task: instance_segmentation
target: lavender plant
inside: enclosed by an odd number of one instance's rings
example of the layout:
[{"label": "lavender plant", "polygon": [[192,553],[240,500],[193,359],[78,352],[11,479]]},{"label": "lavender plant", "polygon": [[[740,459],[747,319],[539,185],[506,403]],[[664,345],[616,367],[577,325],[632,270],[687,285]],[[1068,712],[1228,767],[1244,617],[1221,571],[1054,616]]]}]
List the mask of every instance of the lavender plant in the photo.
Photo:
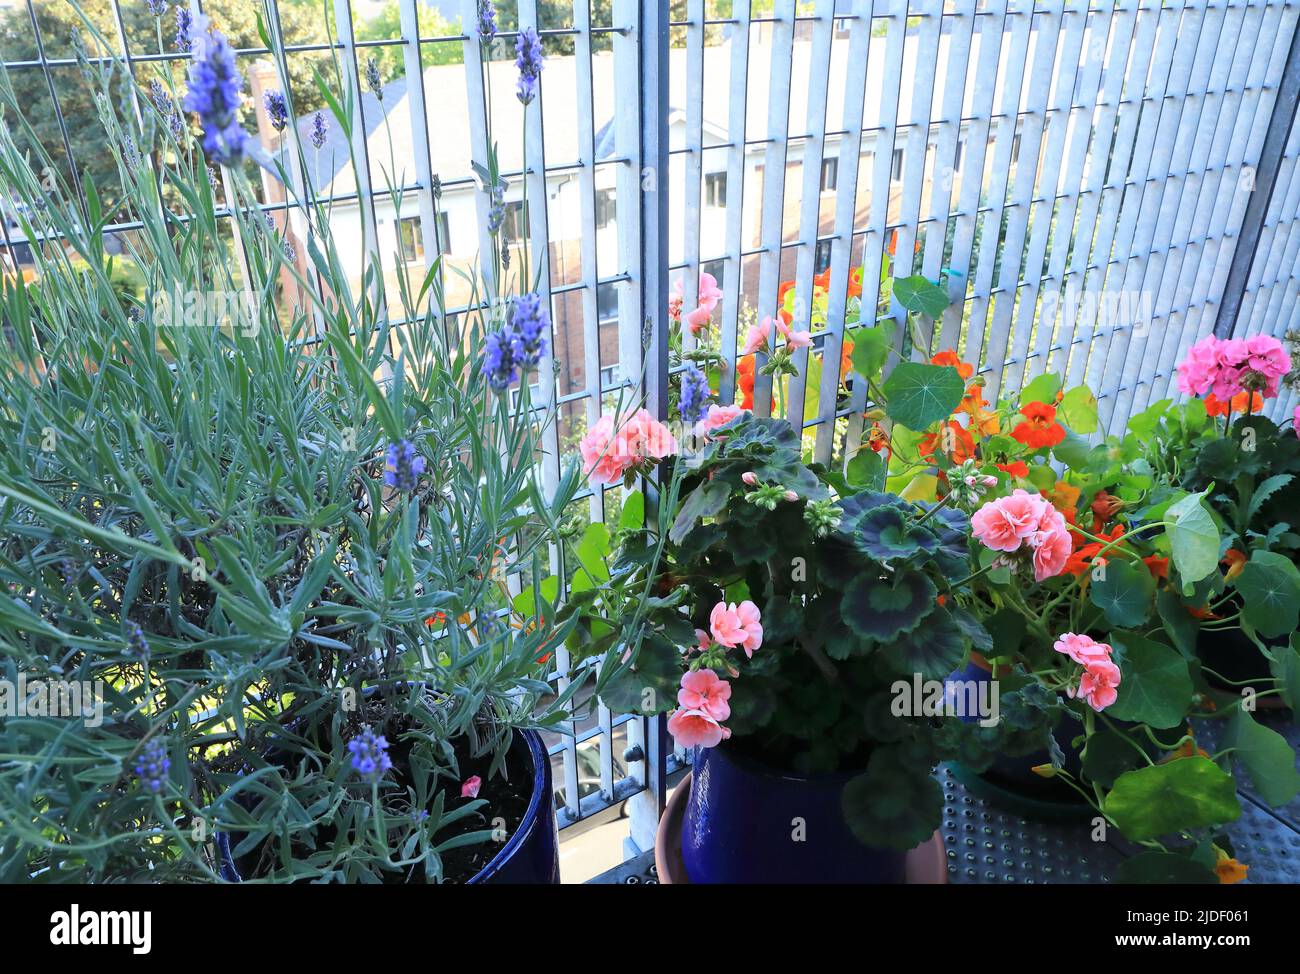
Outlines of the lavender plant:
[{"label": "lavender plant", "polygon": [[[110,95],[131,78],[124,64],[107,63],[88,76],[127,197],[108,207],[94,188],[42,179],[47,165],[7,76],[0,71],[0,194],[17,207],[39,286],[5,277],[0,297],[0,685],[86,688],[78,714],[0,711],[0,880],[215,881],[233,874],[260,881],[433,881],[466,876],[495,852],[494,797],[519,779],[516,732],[559,725],[583,683],[583,669],[556,695],[544,664],[574,628],[541,603],[530,613],[511,605],[506,579],[537,579],[552,550],[564,551],[561,520],[582,479],[573,465],[546,491],[532,461],[546,416],[484,360],[485,334],[505,335],[513,365],[536,367],[550,324],[534,296],[505,296],[500,276],[463,316],[444,313],[438,263],[417,283],[391,295],[377,272],[355,293],[321,209],[297,199],[299,263],[266,225],[252,185],[235,163],[246,156],[284,177],[284,159],[268,159],[242,127],[240,77],[228,44],[196,18],[187,91],[179,94],[161,72],[142,125]],[[102,228],[134,220],[141,228],[124,241],[143,282],[124,294]],[[320,81],[336,125],[351,132],[353,104]],[[173,125],[179,103],[194,124]],[[482,792],[461,787],[481,774]],[[184,200],[179,217],[165,202]]]}]

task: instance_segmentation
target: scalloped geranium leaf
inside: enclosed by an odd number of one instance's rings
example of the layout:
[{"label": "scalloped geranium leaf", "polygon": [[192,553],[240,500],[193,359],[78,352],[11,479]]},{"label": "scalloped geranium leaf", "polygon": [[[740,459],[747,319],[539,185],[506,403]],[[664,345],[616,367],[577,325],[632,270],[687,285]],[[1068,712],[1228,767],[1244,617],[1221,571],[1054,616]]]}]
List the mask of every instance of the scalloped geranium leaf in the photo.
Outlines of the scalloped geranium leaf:
[{"label": "scalloped geranium leaf", "polygon": [[1235,585],[1245,601],[1244,619],[1267,638],[1275,638],[1294,632],[1300,619],[1300,572],[1289,558],[1274,552],[1256,551],[1243,567]]},{"label": "scalloped geranium leaf", "polygon": [[932,424],[949,417],[960,403],[965,393],[966,385],[955,367],[905,361],[896,366],[885,381],[883,388],[886,400],[886,413],[892,420],[916,431],[924,430]]},{"label": "scalloped geranium leaf", "polygon": [[610,678],[599,694],[601,702],[614,712],[648,715],[667,711],[674,706],[681,673],[680,653],[677,647],[657,636],[649,636],[640,646],[630,664],[622,664],[617,672]]},{"label": "scalloped geranium leaf", "polygon": [[854,538],[855,545],[869,557],[886,564],[895,559],[915,557],[938,546],[938,540],[926,527],[916,525],[899,507],[883,506],[865,513],[857,523]]},{"label": "scalloped geranium leaf", "polygon": [[1237,820],[1241,814],[1234,778],[1207,758],[1192,756],[1141,768],[1121,774],[1103,804],[1103,810],[1130,840],[1141,841],[1188,830],[1225,824]]},{"label": "scalloped geranium leaf", "polygon": [[911,849],[930,838],[942,823],[942,789],[924,764],[909,759],[901,745],[884,745],[873,750],[865,773],[850,780],[845,786],[842,797],[842,806],[846,821],[854,835],[865,845],[900,850]]},{"label": "scalloped geranium leaf", "polygon": [[963,631],[952,619],[946,609],[939,607],[925,620],[924,625],[897,637],[885,649],[885,655],[903,673],[920,673],[924,679],[940,680],[952,673],[964,659],[969,642]]},{"label": "scalloped geranium leaf", "polygon": [[914,571],[902,571],[892,578],[878,578],[866,572],[859,575],[845,590],[841,604],[844,619],[857,634],[881,642],[887,642],[914,628],[937,607],[935,586],[926,576]]},{"label": "scalloped geranium leaf", "polygon": [[1149,570],[1143,564],[1135,564],[1125,558],[1111,557],[1104,566],[1100,566],[1101,577],[1092,582],[1089,593],[1092,603],[1102,609],[1111,625],[1121,627],[1137,627],[1142,625],[1150,614],[1155,592],[1155,584]]},{"label": "scalloped geranium leaf", "polygon": [[990,652],[994,650],[994,640],[991,634],[973,613],[960,606],[952,605],[950,599],[949,613],[955,625],[959,628],[975,649],[981,652]]},{"label": "scalloped geranium leaf", "polygon": [[725,482],[718,480],[710,480],[699,485],[685,499],[669,533],[670,540],[675,544],[681,544],[691,530],[702,518],[715,516],[724,508],[730,496],[730,488]]}]

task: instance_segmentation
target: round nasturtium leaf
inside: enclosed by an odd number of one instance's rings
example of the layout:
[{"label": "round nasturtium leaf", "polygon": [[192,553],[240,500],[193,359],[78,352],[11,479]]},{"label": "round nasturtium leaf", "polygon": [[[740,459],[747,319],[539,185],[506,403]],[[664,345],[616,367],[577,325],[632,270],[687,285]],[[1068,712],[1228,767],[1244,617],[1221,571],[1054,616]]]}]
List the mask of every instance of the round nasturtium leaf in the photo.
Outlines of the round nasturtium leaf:
[{"label": "round nasturtium leaf", "polygon": [[1130,628],[1141,626],[1146,620],[1151,611],[1155,594],[1155,584],[1149,570],[1143,565],[1112,553],[1105,565],[1101,567],[1101,577],[1094,580],[1090,587],[1090,600],[1105,613],[1107,621],[1115,626]]},{"label": "round nasturtium leaf", "polygon": [[1289,559],[1275,552],[1256,551],[1242,569],[1235,585],[1245,601],[1245,618],[1266,638],[1276,638],[1295,631],[1300,620],[1300,573]]},{"label": "round nasturtium leaf", "polygon": [[904,362],[895,367],[883,385],[886,402],[886,412],[890,419],[912,430],[922,431],[934,423],[948,418],[960,404],[967,386],[955,367],[913,362]]},{"label": "round nasturtium leaf", "polygon": [[1207,758],[1194,755],[1120,774],[1103,804],[1104,811],[1130,840],[1140,841],[1187,830],[1229,823],[1240,817],[1241,810],[1233,777]]}]

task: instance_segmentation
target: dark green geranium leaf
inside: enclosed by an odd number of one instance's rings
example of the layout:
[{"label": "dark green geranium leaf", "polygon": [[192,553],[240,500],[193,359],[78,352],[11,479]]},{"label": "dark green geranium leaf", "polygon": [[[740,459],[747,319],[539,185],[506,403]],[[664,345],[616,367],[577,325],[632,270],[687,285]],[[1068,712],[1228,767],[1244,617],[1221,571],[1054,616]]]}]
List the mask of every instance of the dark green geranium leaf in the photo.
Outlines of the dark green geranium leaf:
[{"label": "dark green geranium leaf", "polygon": [[1274,638],[1294,632],[1300,619],[1300,570],[1287,558],[1274,552],[1256,551],[1245,565],[1236,581],[1236,585],[1245,602],[1244,618],[1264,637]]},{"label": "dark green geranium leaf", "polygon": [[945,608],[937,607],[920,627],[898,637],[885,648],[885,655],[901,673],[920,673],[924,679],[940,680],[952,673],[965,658],[969,642],[962,630],[953,620]]},{"label": "dark green geranium leaf", "polygon": [[1110,637],[1121,673],[1117,700],[1106,712],[1115,719],[1145,723],[1156,728],[1169,728],[1181,724],[1186,718],[1194,692],[1188,660],[1174,649],[1132,633],[1115,631]]},{"label": "dark green geranium leaf", "polygon": [[1150,615],[1155,589],[1154,580],[1145,565],[1131,561],[1127,558],[1112,555],[1105,564],[1103,577],[1092,581],[1089,592],[1090,600],[1105,613],[1108,622],[1117,627],[1136,627],[1142,625]]},{"label": "dark green geranium leaf", "polygon": [[892,285],[893,297],[909,312],[923,314],[932,318],[939,317],[951,302],[946,289],[921,275],[914,275],[909,277],[893,280]]},{"label": "dark green geranium leaf", "polygon": [[937,608],[937,589],[926,576],[918,572],[904,570],[892,578],[878,578],[867,572],[861,573],[845,590],[841,604],[844,619],[859,635],[881,642],[891,641],[901,634],[912,630],[927,616]]},{"label": "dark green geranium leaf", "polygon": [[1280,734],[1257,723],[1249,713],[1238,706],[1229,719],[1223,747],[1233,749],[1233,759],[1243,765],[1253,784],[1255,792],[1273,807],[1280,807],[1287,804],[1300,793],[1300,775],[1296,769],[1296,754]]},{"label": "dark green geranium leaf", "polygon": [[916,431],[924,430],[932,424],[948,418],[961,402],[965,392],[965,383],[955,367],[912,362],[904,362],[896,366],[884,383],[883,389],[886,400],[886,413],[892,420]]},{"label": "dark green geranium leaf", "polygon": [[856,523],[854,541],[859,550],[875,560],[887,565],[893,560],[913,558],[919,554],[938,547],[938,539],[924,526],[916,526],[900,507],[882,506],[866,512]]},{"label": "dark green geranium leaf", "polygon": [[1234,779],[1206,757],[1194,756],[1145,767],[1121,774],[1103,803],[1104,811],[1130,840],[1140,841],[1187,830],[1224,824],[1238,820],[1241,814]]},{"label": "dark green geranium leaf", "polygon": [[901,850],[914,848],[931,837],[942,823],[942,789],[930,773],[930,769],[909,758],[900,745],[883,745],[873,750],[866,772],[850,780],[843,790],[842,805],[847,823],[856,837],[868,846]]},{"label": "dark green geranium leaf", "polygon": [[730,488],[724,481],[711,480],[698,485],[683,501],[677,517],[670,531],[670,540],[676,544],[681,544],[695,526],[702,518],[715,516],[723,510],[730,496]]},{"label": "dark green geranium leaf", "polygon": [[982,653],[988,653],[994,650],[994,640],[992,635],[973,613],[960,606],[949,604],[948,611],[952,620],[975,649]]},{"label": "dark green geranium leaf", "polygon": [[1116,882],[1127,884],[1218,884],[1217,874],[1187,856],[1173,852],[1146,851],[1126,860],[1118,867],[1115,877]]},{"label": "dark green geranium leaf", "polygon": [[608,682],[600,695],[601,702],[616,713],[652,714],[665,712],[674,706],[681,675],[680,649],[660,637],[649,637],[643,641],[630,665],[625,665]]}]

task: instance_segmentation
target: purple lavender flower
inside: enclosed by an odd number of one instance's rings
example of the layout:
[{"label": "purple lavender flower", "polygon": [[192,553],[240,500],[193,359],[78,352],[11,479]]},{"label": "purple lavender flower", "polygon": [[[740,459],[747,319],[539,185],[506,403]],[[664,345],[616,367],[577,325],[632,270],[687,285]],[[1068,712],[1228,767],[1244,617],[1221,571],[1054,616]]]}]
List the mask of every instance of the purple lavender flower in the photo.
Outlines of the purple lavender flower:
[{"label": "purple lavender flower", "polygon": [[551,324],[548,312],[542,305],[540,296],[534,292],[517,297],[513,307],[510,324],[510,343],[514,361],[524,369],[535,367],[546,350],[547,344],[546,334],[550,331]]},{"label": "purple lavender flower", "polygon": [[156,737],[146,743],[137,758],[133,768],[135,775],[145,789],[155,794],[161,791],[168,776],[170,767],[170,760],[168,756],[166,738]]},{"label": "purple lavender flower", "polygon": [[280,133],[286,127],[288,111],[286,99],[282,91],[273,89],[264,92],[264,106],[269,120],[274,130]]},{"label": "purple lavender flower", "polygon": [[362,729],[361,733],[348,742],[348,749],[351,754],[351,767],[364,777],[376,780],[393,767],[387,752],[389,745],[383,736],[376,735],[370,727],[366,726]]},{"label": "purple lavender flower", "polygon": [[147,640],[141,627],[133,621],[128,620],[124,625],[127,641],[127,650],[129,655],[138,659],[147,658],[150,654],[150,649]]},{"label": "purple lavender flower", "polygon": [[529,27],[521,31],[516,42],[516,66],[519,72],[517,87],[517,95],[520,101],[526,105],[536,97],[543,61],[541,41],[535,29]]},{"label": "purple lavender flower", "polygon": [[505,391],[518,377],[518,368],[515,363],[511,338],[506,329],[502,329],[488,334],[485,339],[484,368],[490,386],[497,391]]},{"label": "purple lavender flower", "polygon": [[384,95],[382,81],[377,60],[373,56],[367,59],[365,70],[365,76],[368,86],[378,99],[382,102]]},{"label": "purple lavender flower", "polygon": [[404,439],[390,445],[387,450],[384,478],[385,484],[400,491],[408,492],[414,489],[418,478],[426,469],[426,461],[424,457],[417,454],[415,447],[410,441]]},{"label": "purple lavender flower", "polygon": [[504,183],[498,183],[490,192],[490,203],[488,215],[488,229],[490,234],[494,236],[498,233],[504,221],[505,212]]},{"label": "purple lavender flower", "polygon": [[179,5],[175,8],[176,26],[175,42],[178,50],[184,52],[190,52],[192,45],[192,38],[193,16],[192,12],[187,6]]},{"label": "purple lavender flower", "polygon": [[694,424],[704,417],[707,412],[710,393],[708,381],[704,373],[692,364],[688,364],[681,375],[680,386],[679,409],[683,421],[688,424]]},{"label": "purple lavender flower", "polygon": [[184,108],[199,115],[203,130],[203,149],[208,156],[222,165],[235,165],[241,162],[248,136],[239,123],[238,115],[242,78],[237,67],[234,53],[226,39],[219,31],[211,30],[197,36],[193,46],[193,61],[189,73],[189,87],[183,103]]},{"label": "purple lavender flower", "polygon": [[159,18],[167,11],[167,3],[163,0],[146,0],[146,4],[149,11],[154,17]]},{"label": "purple lavender flower", "polygon": [[491,0],[478,0],[478,31],[481,42],[489,45],[494,39],[497,33],[497,13]]},{"label": "purple lavender flower", "polygon": [[317,111],[313,117],[310,135],[310,139],[314,147],[318,150],[322,148],[326,140],[328,132],[327,123],[321,111]]}]

